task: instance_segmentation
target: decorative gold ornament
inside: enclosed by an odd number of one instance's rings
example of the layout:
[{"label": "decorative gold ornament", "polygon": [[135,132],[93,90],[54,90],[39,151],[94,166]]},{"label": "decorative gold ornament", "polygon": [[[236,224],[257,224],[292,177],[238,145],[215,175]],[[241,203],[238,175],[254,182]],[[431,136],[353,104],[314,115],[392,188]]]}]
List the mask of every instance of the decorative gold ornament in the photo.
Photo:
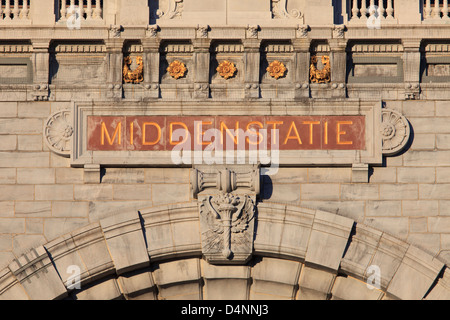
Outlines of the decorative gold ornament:
[{"label": "decorative gold ornament", "polygon": [[178,79],[185,76],[187,69],[183,63],[177,60],[176,60],[172,62],[167,69],[167,71],[173,78]]},{"label": "decorative gold ornament", "polygon": [[130,66],[132,62],[132,58],[128,56],[124,58],[123,77],[123,79],[125,83],[139,83],[143,81],[144,80],[143,73],[143,60],[141,56],[136,57],[136,64],[139,66],[134,70],[130,70]]},{"label": "decorative gold ornament", "polygon": [[272,62],[271,62],[267,68],[266,71],[269,72],[270,76],[276,79],[277,79],[284,76],[287,69],[286,68],[282,62],[276,60]]},{"label": "decorative gold ornament", "polygon": [[331,71],[330,60],[329,56],[322,56],[321,60],[323,65],[323,67],[321,70],[317,69],[317,56],[312,56],[311,58],[310,73],[310,79],[312,83],[326,83],[331,81]]},{"label": "decorative gold ornament", "polygon": [[233,77],[237,70],[237,69],[233,63],[226,60],[222,62],[221,62],[217,68],[216,69],[216,70],[220,75],[222,77],[225,79],[229,79],[229,78]]}]

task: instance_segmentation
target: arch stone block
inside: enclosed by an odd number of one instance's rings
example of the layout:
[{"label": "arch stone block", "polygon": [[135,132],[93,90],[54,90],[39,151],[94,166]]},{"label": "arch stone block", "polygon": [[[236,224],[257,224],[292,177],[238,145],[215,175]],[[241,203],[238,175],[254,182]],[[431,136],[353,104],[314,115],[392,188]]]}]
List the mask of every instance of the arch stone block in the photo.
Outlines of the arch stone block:
[{"label": "arch stone block", "polygon": [[429,254],[413,246],[410,246],[407,251],[399,267],[387,289],[390,294],[405,300],[415,300],[423,298],[441,271],[444,266],[444,264]]},{"label": "arch stone block", "polygon": [[109,252],[114,262],[116,273],[119,274],[148,266],[150,263],[140,219],[138,212],[130,212],[130,213],[113,216],[102,220],[100,222],[105,238]]},{"label": "arch stone block", "polygon": [[46,300],[63,298],[67,295],[67,291],[49,258],[44,247],[40,246],[32,250],[26,254],[11,262],[8,267],[25,290],[27,295],[33,300]]},{"label": "arch stone block", "polygon": [[338,270],[345,249],[347,245],[354,222],[353,220],[347,218],[322,211],[316,211],[312,228],[310,239],[308,245],[308,249],[305,260],[307,262],[334,270]]}]

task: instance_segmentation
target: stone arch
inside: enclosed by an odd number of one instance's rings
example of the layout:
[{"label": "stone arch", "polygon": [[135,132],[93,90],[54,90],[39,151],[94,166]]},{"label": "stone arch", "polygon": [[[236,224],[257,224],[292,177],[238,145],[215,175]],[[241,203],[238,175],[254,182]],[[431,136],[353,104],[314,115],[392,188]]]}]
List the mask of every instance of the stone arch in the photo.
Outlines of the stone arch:
[{"label": "stone arch", "polygon": [[[197,201],[143,209],[138,212],[115,215],[72,232],[31,250],[13,261],[0,272],[0,299],[114,299],[118,298],[139,299],[380,299],[450,299],[450,275],[446,265],[427,252],[383,232],[338,215],[322,211],[281,204],[266,202],[259,203],[253,257],[247,265],[211,265],[202,258],[198,205]],[[376,266],[380,269],[379,288],[370,288],[371,266]],[[72,289],[73,266],[79,269],[80,289]]]}]

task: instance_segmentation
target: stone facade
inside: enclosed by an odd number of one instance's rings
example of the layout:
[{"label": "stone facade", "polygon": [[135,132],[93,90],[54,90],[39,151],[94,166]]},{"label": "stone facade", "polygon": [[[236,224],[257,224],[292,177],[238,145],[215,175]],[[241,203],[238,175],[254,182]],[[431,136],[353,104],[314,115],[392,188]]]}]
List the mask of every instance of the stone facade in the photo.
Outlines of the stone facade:
[{"label": "stone facade", "polygon": [[[73,1],[38,0],[12,1],[0,8],[0,78],[0,299],[357,299],[450,299],[449,273],[450,253],[450,94],[448,1],[396,0],[381,1],[321,0],[184,0],[82,1]],[[280,166],[276,174],[267,175],[265,164],[221,165],[174,165],[169,151],[88,150],[88,116],[190,117],[194,116],[267,117],[364,116],[364,150],[280,150]],[[72,289],[70,266],[79,266],[81,289]],[[376,288],[368,286],[373,265],[380,268],[380,284]],[[110,145],[120,137],[108,128]]]}]

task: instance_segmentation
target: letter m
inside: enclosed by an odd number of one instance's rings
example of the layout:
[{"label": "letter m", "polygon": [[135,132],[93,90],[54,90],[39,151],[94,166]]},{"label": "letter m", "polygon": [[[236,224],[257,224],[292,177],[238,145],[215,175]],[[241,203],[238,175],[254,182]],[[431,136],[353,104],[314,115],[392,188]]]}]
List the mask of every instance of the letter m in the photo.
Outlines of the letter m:
[{"label": "letter m", "polygon": [[101,133],[101,145],[105,145],[105,135],[109,145],[113,145],[114,141],[116,140],[116,136],[118,136],[118,143],[120,146],[121,142],[121,134],[122,136],[121,129],[121,122],[118,123],[115,130],[113,134],[113,137],[111,138],[106,127],[106,126],[105,122],[102,122]]}]

